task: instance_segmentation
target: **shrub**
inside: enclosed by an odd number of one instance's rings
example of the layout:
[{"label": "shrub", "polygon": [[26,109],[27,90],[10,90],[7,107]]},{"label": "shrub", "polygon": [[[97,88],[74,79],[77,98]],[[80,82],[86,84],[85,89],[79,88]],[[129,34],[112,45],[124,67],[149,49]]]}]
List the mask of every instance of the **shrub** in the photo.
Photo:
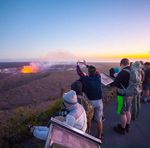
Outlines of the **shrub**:
[{"label": "shrub", "polygon": [[[28,130],[28,126],[26,126],[30,124],[35,125],[46,125],[50,119],[50,118],[55,112],[60,110],[61,108],[62,101],[63,100],[59,99],[58,100],[51,104],[49,108],[45,111],[40,113],[34,114],[34,113],[32,114],[24,109],[23,107],[20,107],[15,110],[15,114],[5,123],[3,123],[2,127],[3,131],[1,133],[3,141],[3,142],[0,143],[4,146],[2,147],[8,147],[6,146],[11,145],[11,147],[14,145],[19,146],[16,144],[20,144],[23,141],[28,139],[31,138],[30,132]],[[1,148],[1,144],[0,146]]]}]

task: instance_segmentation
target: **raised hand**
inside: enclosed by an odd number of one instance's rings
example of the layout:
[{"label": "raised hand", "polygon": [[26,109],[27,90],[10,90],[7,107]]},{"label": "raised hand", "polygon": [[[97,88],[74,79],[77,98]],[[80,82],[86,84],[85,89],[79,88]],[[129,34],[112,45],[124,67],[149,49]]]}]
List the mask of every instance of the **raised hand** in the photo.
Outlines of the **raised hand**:
[{"label": "raised hand", "polygon": [[84,60],[82,61],[78,61],[78,65],[79,63],[85,65],[86,67],[86,61]]},{"label": "raised hand", "polygon": [[87,65],[85,60],[83,60],[83,64],[86,66]]}]

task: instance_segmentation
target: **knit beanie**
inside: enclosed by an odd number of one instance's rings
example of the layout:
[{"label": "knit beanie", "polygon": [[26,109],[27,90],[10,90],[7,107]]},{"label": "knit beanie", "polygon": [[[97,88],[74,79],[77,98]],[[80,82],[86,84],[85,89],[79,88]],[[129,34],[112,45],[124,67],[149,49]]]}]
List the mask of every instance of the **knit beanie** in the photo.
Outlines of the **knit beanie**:
[{"label": "knit beanie", "polygon": [[77,99],[76,92],[72,90],[68,91],[68,92],[63,94],[63,99],[66,103],[73,104],[77,103]]}]

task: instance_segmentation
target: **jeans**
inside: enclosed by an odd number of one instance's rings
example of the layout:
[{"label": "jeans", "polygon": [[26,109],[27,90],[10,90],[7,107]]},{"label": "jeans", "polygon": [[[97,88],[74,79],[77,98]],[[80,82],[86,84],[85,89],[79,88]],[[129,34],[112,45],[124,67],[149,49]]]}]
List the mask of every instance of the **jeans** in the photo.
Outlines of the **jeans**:
[{"label": "jeans", "polygon": [[49,129],[48,127],[44,126],[35,126],[35,128],[33,132],[33,135],[37,138],[42,140],[46,140],[48,135]]}]

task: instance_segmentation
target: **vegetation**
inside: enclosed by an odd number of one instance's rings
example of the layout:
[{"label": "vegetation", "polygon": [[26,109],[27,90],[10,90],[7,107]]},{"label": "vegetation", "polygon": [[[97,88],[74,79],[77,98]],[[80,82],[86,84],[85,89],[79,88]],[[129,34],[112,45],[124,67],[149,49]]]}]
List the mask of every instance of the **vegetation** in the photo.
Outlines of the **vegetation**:
[{"label": "vegetation", "polygon": [[29,124],[36,125],[47,125],[49,120],[50,120],[50,116],[51,118],[57,110],[58,112],[61,108],[61,104],[62,102],[60,98],[53,103],[51,105],[46,111],[39,113],[35,113],[31,114],[31,113],[27,111],[22,107],[17,108],[14,115],[6,123],[2,124],[3,126],[1,133],[2,137],[2,141],[0,141],[1,144],[0,147],[21,147],[26,147],[28,146],[23,146],[21,143],[26,140],[27,140],[32,137],[31,136],[30,132],[28,130],[28,126]]}]

